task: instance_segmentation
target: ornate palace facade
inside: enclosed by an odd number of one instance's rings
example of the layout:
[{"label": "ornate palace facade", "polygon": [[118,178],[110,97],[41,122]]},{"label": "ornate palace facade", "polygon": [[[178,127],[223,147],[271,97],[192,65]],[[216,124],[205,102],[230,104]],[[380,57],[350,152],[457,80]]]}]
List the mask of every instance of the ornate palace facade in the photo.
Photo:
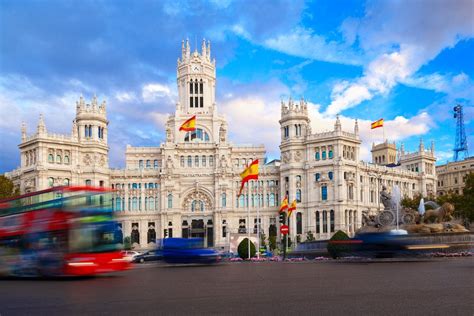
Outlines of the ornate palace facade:
[{"label": "ornate palace facade", "polygon": [[[178,100],[175,113],[167,119],[165,141],[157,147],[140,147],[126,146],[125,169],[109,169],[108,159],[106,103],[98,104],[96,97],[89,105],[81,98],[77,103],[71,135],[57,135],[48,133],[41,117],[35,134],[27,136],[26,127],[22,126],[21,167],[7,174],[23,192],[39,190],[55,185],[89,185],[113,187],[116,191],[113,202],[124,236],[130,236],[136,246],[144,248],[152,244],[156,238],[171,237],[204,237],[208,246],[227,247],[231,235],[257,231],[257,207],[261,230],[267,236],[277,234],[279,224],[277,220],[280,200],[286,195],[298,201],[298,207],[290,222],[290,234],[294,240],[298,234],[303,241],[309,230],[319,239],[327,239],[340,228],[351,234],[361,225],[362,212],[375,212],[380,209],[379,192],[382,185],[398,185],[404,195],[411,196],[418,191],[425,195],[435,192],[436,179],[434,149],[426,150],[421,142],[418,152],[406,153],[385,143],[373,147],[374,163],[361,162],[359,158],[360,141],[357,120],[351,132],[345,131],[337,117],[333,132],[311,133],[306,101],[302,100],[296,103],[291,100],[281,105],[281,159],[264,164],[266,152],[263,145],[250,146],[236,145],[229,142],[227,132],[228,128],[224,117],[219,114],[215,99],[216,77],[215,60],[211,60],[210,44],[203,42],[201,52],[191,52],[188,42],[182,44],[182,54],[177,66]],[[244,189],[244,194],[237,198],[240,185],[240,172],[254,159],[260,159],[260,180],[250,182]],[[181,132],[178,127],[193,115],[197,117],[196,132]],[[396,163],[385,163],[396,159]]]}]

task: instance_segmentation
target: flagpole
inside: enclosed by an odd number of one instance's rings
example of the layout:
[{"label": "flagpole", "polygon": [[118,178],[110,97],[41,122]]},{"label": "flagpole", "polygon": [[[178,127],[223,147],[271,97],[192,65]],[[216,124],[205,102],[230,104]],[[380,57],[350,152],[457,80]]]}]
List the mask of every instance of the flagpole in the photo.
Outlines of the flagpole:
[{"label": "flagpole", "polygon": [[259,183],[258,179],[256,180],[257,182],[257,259],[261,258],[260,257],[259,255],[260,245],[260,229],[259,212],[259,186],[258,182]]},{"label": "flagpole", "polygon": [[385,143],[385,125],[382,125],[383,129],[383,143]]},{"label": "flagpole", "polygon": [[[249,261],[251,257],[250,240],[250,229],[251,225],[250,218],[250,210],[248,200],[248,195],[247,193],[247,198],[245,199],[244,204],[246,204],[248,213],[248,257]],[[246,190],[247,192],[248,194],[248,190]]]}]

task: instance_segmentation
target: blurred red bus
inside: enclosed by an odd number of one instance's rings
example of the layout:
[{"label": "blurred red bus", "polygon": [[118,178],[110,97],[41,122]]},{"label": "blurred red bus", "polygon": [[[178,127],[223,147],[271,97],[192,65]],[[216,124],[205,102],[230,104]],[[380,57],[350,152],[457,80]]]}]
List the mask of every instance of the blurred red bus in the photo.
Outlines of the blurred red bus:
[{"label": "blurred red bus", "polygon": [[112,190],[104,188],[67,186],[69,187],[57,187],[20,196],[12,199],[0,200],[0,275],[15,276],[83,276],[125,270],[131,265],[124,259],[120,251],[122,239],[122,235],[113,216],[111,200]]}]

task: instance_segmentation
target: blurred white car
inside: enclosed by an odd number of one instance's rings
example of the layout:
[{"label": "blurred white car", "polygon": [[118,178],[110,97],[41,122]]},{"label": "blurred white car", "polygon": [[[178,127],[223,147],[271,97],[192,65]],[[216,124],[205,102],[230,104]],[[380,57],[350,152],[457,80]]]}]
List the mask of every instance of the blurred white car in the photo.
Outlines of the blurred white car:
[{"label": "blurred white car", "polygon": [[135,258],[137,256],[141,254],[137,251],[122,251],[122,252],[124,259],[128,261],[128,262],[132,262]]}]

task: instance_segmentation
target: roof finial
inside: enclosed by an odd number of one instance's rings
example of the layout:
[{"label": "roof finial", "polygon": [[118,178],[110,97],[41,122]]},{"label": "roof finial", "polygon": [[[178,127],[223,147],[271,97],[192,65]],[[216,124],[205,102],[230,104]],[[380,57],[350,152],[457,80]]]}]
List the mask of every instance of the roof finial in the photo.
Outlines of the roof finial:
[{"label": "roof finial", "polygon": [[42,113],[40,113],[39,120],[37,128],[37,133],[40,134],[45,134],[47,132],[45,124]]},{"label": "roof finial", "polygon": [[335,127],[335,131],[340,131],[342,130],[341,123],[339,118],[339,114],[337,114],[336,117]]},{"label": "roof finial", "polygon": [[22,141],[25,141],[26,139],[27,127],[26,129],[26,124],[23,120],[21,128],[21,137]]}]

